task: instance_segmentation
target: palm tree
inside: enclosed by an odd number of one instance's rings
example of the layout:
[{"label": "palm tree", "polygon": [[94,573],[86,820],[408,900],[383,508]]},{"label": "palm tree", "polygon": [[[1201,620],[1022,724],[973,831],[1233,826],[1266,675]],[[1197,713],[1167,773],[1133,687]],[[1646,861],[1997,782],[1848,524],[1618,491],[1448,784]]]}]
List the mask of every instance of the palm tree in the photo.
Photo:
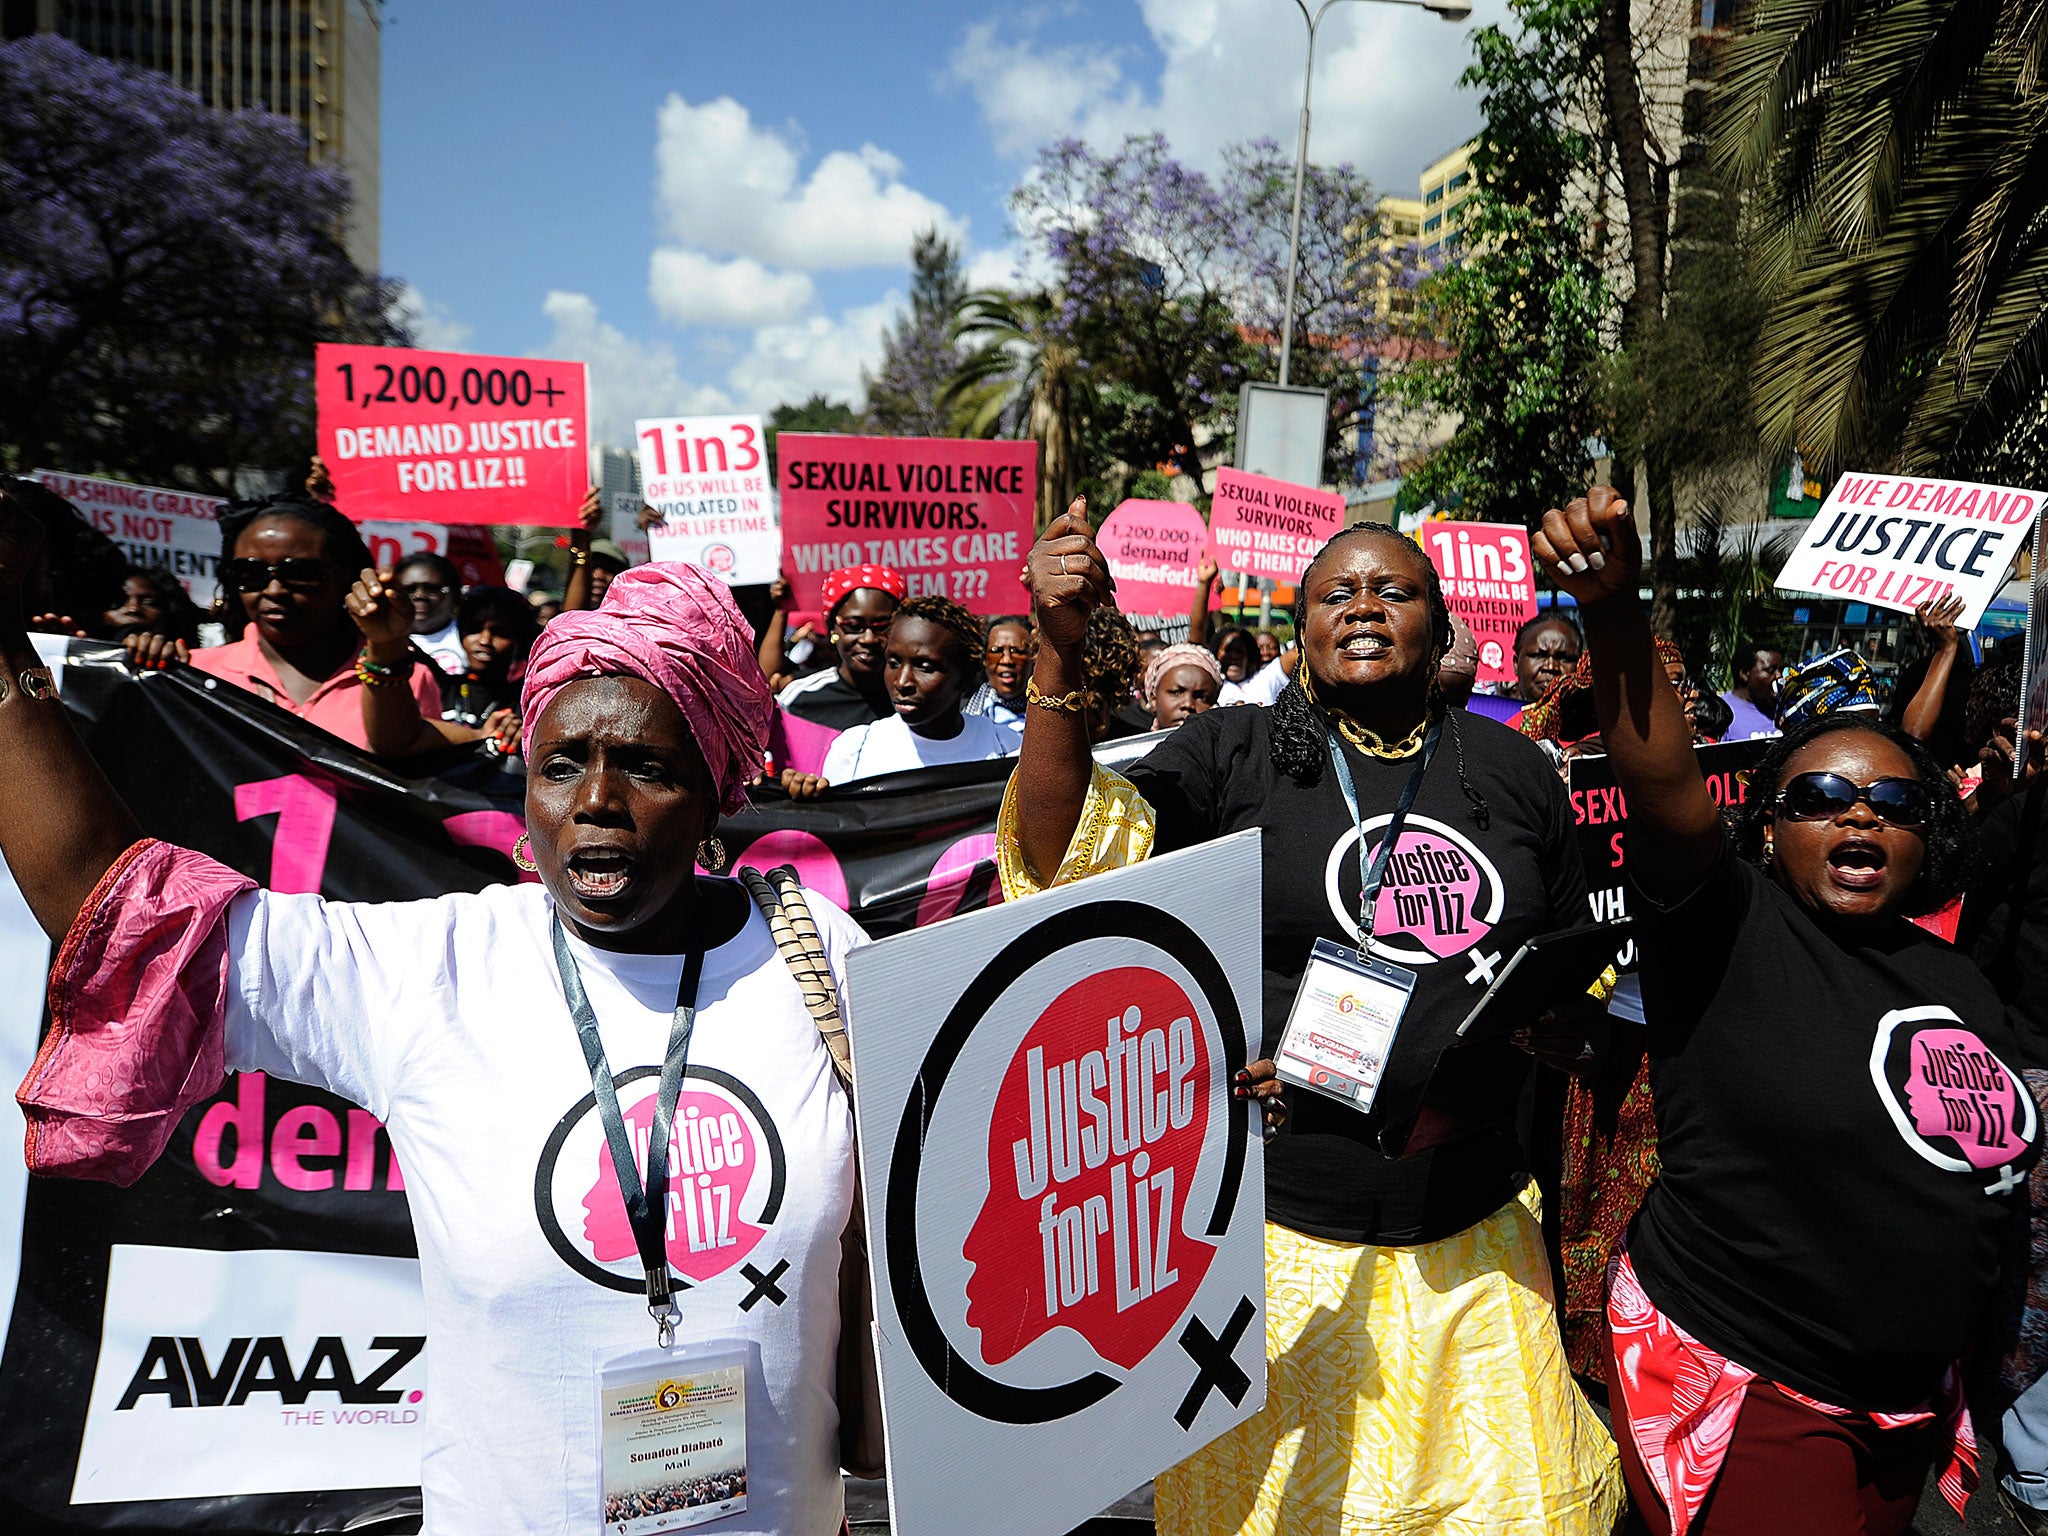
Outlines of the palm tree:
[{"label": "palm tree", "polygon": [[1018,294],[987,288],[967,295],[957,310],[951,335],[968,350],[941,400],[953,413],[954,430],[967,437],[1027,436],[1042,446],[1037,523],[1041,531],[1070,503],[1081,475],[1084,437],[1096,404],[1093,384],[1077,346],[1059,330],[1059,302],[1047,292]]},{"label": "palm tree", "polygon": [[2025,454],[2041,434],[2048,337],[2048,90],[2041,77],[2048,46],[2048,9],[2034,0],[1953,0],[1945,5],[1872,0],[1758,0],[1745,33],[1731,44],[1722,70],[1715,152],[1751,192],[1751,232],[1770,304],[1754,367],[1759,425],[1772,448],[1800,447],[1811,464],[1987,474]]}]

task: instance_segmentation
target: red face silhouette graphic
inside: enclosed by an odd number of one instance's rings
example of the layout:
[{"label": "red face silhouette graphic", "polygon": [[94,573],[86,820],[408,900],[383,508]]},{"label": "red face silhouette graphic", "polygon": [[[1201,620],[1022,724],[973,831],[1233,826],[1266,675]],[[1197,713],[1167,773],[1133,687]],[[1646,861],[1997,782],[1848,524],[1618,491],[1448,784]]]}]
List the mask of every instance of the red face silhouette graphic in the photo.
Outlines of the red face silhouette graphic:
[{"label": "red face silhouette graphic", "polygon": [[1211,1053],[1199,1016],[1178,982],[1147,967],[1122,967],[1089,977],[1064,990],[1026,1032],[999,1085],[989,1137],[989,1193],[964,1246],[970,1266],[967,1321],[980,1337],[984,1363],[1001,1364],[1056,1327],[1073,1328],[1105,1360],[1132,1370],[1181,1318],[1214,1256],[1214,1245],[1187,1235],[1185,1218],[1207,1128]]},{"label": "red face silhouette graphic", "polygon": [[[667,1246],[671,1266],[688,1281],[701,1283],[735,1266],[751,1253],[765,1230],[741,1219],[740,1211],[762,1156],[751,1124],[731,1099],[716,1090],[686,1088],[679,1096],[670,1147]],[[602,1264],[636,1257],[637,1251],[607,1141],[598,1140],[596,1178],[582,1202],[586,1213],[583,1235],[592,1257]],[[654,1079],[637,1101],[621,1108],[643,1180],[656,1100]]]}]

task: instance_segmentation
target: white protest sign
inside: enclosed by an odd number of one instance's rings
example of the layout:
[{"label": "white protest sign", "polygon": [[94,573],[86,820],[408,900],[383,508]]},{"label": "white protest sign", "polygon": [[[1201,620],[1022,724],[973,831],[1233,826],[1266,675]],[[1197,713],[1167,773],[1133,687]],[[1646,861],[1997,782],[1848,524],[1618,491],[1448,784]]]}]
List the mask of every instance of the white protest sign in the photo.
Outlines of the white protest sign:
[{"label": "white protest sign", "polygon": [[1958,623],[1964,630],[1975,626],[2004,583],[2013,558],[2031,529],[2041,498],[2036,492],[2006,487],[1875,474],[1844,474],[1836,483],[1801,542],[1776,578],[1779,590],[1854,600],[1909,613],[1921,604],[1954,592],[1964,600]]},{"label": "white protest sign", "polygon": [[647,530],[650,553],[654,560],[681,560],[696,564],[736,586],[774,582],[780,571],[780,537],[770,487],[761,418],[757,414],[646,419],[635,422],[644,501],[664,516],[664,524]]},{"label": "white protest sign", "polygon": [[77,508],[94,527],[118,544],[136,566],[162,568],[176,576],[202,611],[210,606],[215,596],[221,537],[217,519],[222,499],[189,492],[38,469],[33,478]]},{"label": "white protest sign", "polygon": [[[2032,553],[2028,609],[2024,628],[2022,674],[2013,742],[2025,743],[2027,730],[2048,727],[2048,563],[2043,562],[2048,553],[2048,519],[2037,527]],[[2023,756],[2012,765],[2017,774],[2024,761]]]},{"label": "white protest sign", "polygon": [[1231,1099],[1232,1075],[1259,1051],[1259,923],[1201,893],[1259,889],[1259,836],[1246,833],[881,941],[849,956],[847,996],[889,1456],[892,1526],[899,1536],[1051,1536],[1068,1530],[1258,1411],[1265,1390],[1262,1143],[1252,1107]]}]

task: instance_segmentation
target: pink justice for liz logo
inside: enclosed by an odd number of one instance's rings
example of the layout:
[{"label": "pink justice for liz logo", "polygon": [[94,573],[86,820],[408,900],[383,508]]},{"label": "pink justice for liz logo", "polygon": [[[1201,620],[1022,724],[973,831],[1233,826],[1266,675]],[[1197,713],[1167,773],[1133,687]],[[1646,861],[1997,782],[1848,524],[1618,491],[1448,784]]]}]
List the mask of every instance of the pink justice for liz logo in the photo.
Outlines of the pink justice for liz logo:
[{"label": "pink justice for liz logo", "polygon": [[[740,1217],[740,1210],[762,1158],[749,1125],[726,1096],[713,1089],[692,1089],[680,1094],[671,1141],[668,1248],[671,1265],[690,1282],[702,1283],[747,1258],[765,1231]],[[600,1137],[596,1150],[595,1179],[584,1199],[584,1239],[592,1256],[602,1265],[638,1257],[608,1146]],[[657,1095],[647,1092],[623,1114],[643,1176]]]},{"label": "pink justice for liz logo", "polygon": [[[2029,1089],[1954,1012],[1937,1004],[1889,1012],[1880,1021],[1870,1060],[1871,1077],[1900,1134],[1919,1156],[1938,1167],[1959,1173],[2006,1169],[2027,1151],[2037,1128],[2037,1111]],[[1905,1071],[1902,1091],[1892,1088],[1893,1074],[1902,1065]],[[2008,1171],[1995,1189],[2012,1187]]]}]

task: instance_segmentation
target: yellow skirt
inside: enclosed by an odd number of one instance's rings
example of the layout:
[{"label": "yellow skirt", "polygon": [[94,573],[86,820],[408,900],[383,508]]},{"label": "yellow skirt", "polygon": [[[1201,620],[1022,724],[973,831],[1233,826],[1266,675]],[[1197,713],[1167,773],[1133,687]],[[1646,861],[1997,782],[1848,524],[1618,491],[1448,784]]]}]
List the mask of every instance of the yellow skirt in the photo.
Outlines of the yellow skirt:
[{"label": "yellow skirt", "polygon": [[1472,1229],[1414,1248],[1336,1244],[1267,1224],[1267,1396],[1259,1414],[1156,1479],[1156,1523],[1164,1536],[1421,1536],[1609,1536],[1626,1497],[1613,1441],[1570,1377],[1559,1333],[1534,1184]]}]

